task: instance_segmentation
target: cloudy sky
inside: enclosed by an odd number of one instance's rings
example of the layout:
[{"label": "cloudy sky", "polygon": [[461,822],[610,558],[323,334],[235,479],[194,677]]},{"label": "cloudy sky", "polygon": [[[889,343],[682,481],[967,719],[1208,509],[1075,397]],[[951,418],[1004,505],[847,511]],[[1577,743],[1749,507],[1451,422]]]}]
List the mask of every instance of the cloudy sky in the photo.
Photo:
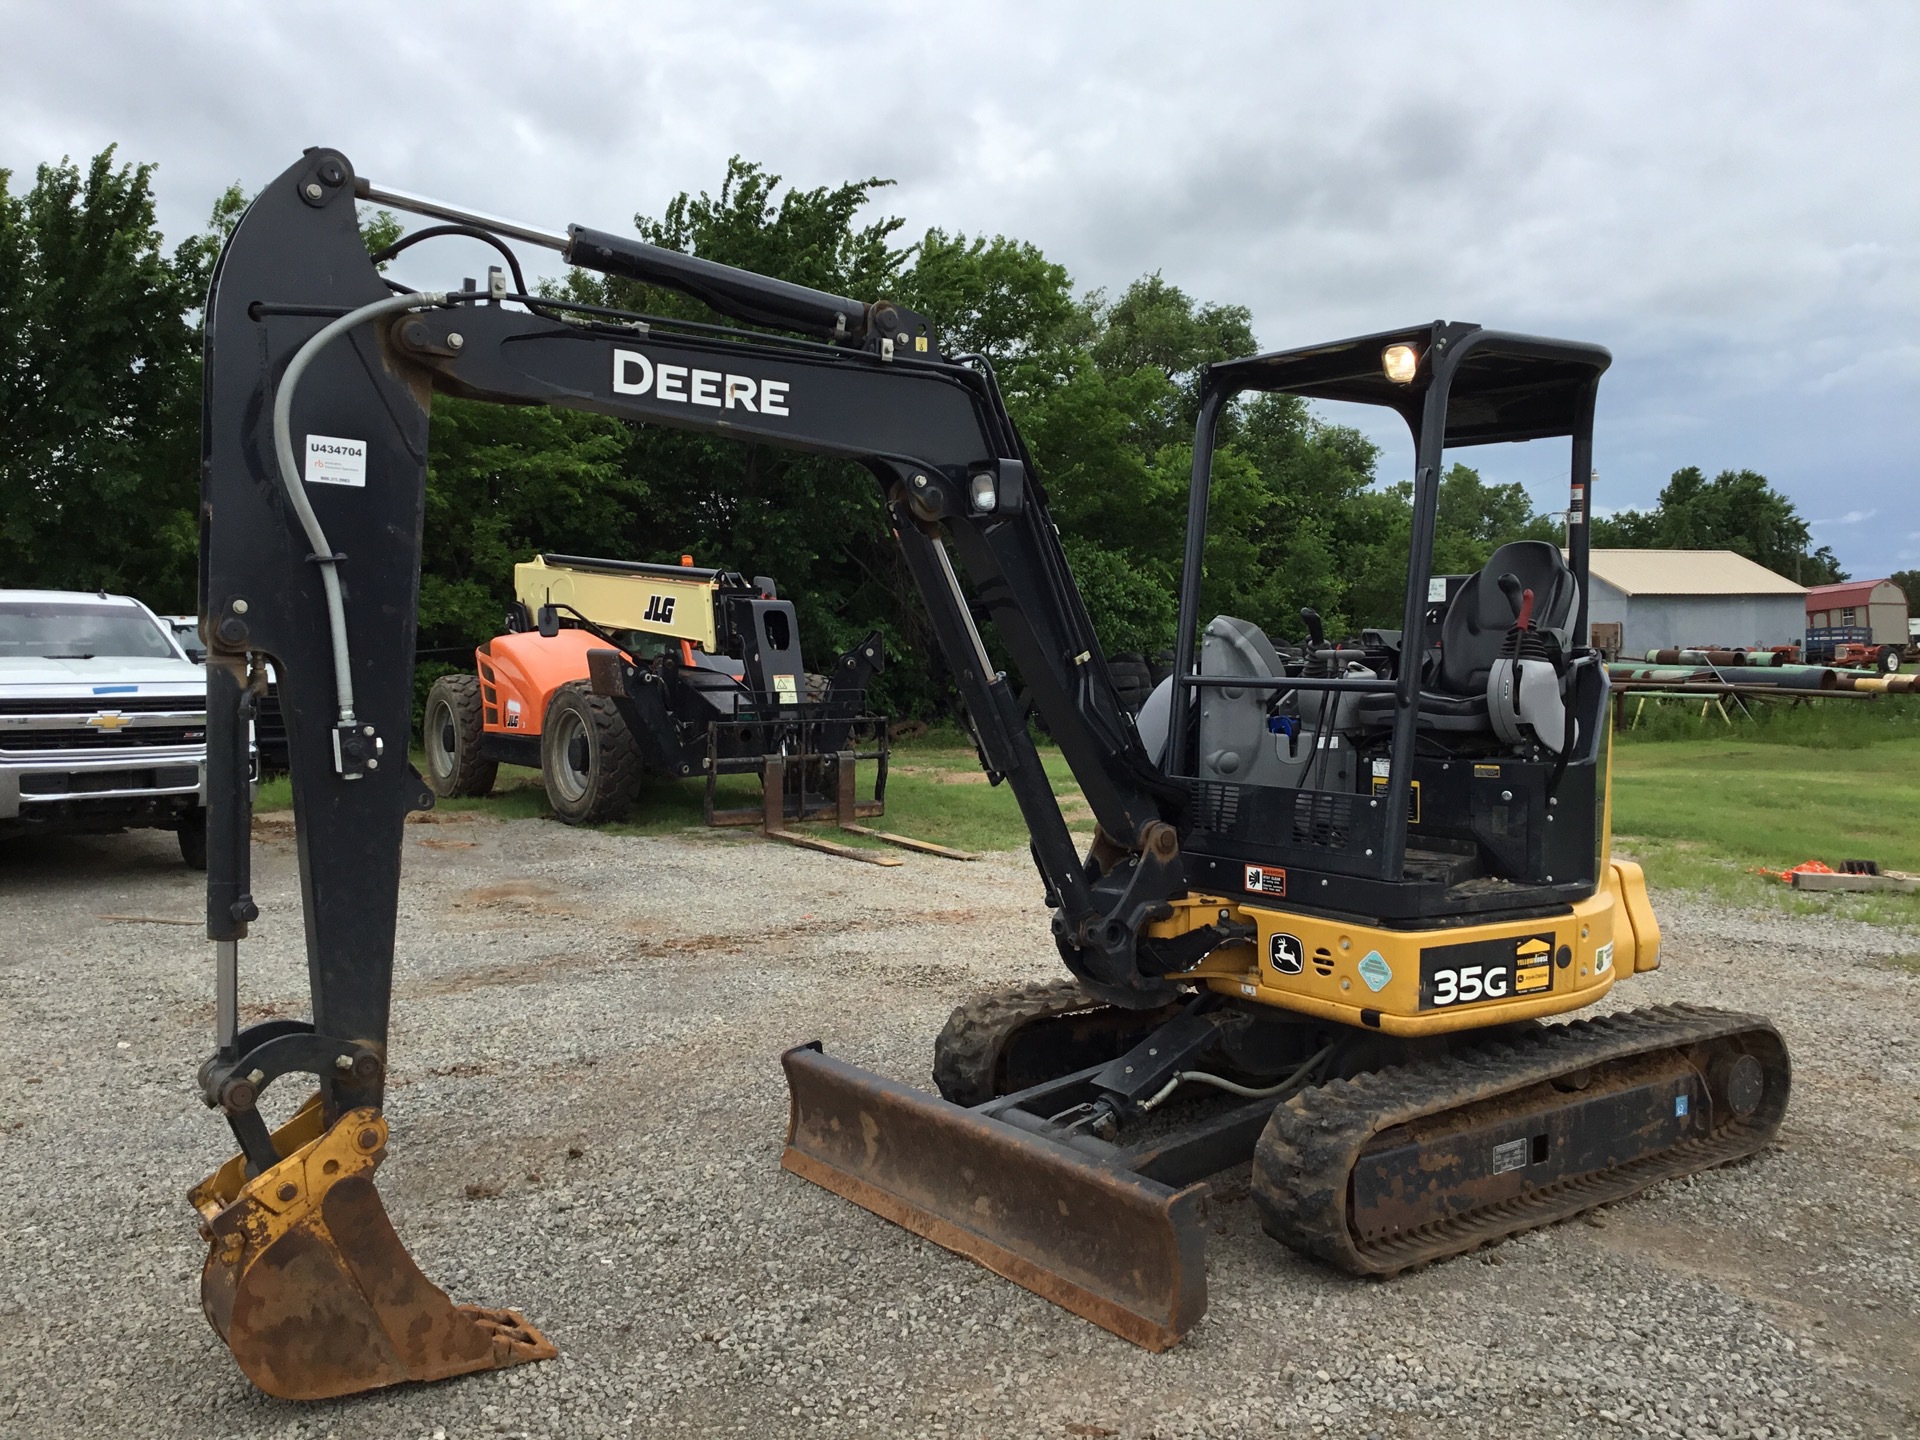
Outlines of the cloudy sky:
[{"label": "cloudy sky", "polygon": [[[374,180],[543,224],[619,227],[683,189],[713,188],[735,152],[808,186],[876,175],[897,180],[884,205],[917,228],[1005,233],[1035,242],[1086,286],[1116,287],[1155,269],[1199,297],[1249,305],[1262,346],[1278,348],[1444,316],[1603,342],[1617,358],[1601,393],[1595,502],[1604,507],[1649,503],[1674,467],[1753,467],[1787,492],[1856,576],[1920,564],[1920,6],[1768,3],[1454,4],[823,4],[449,3],[0,0],[0,166],[29,176],[36,163],[120,143],[124,157],[157,161],[162,224],[171,238],[198,228],[224,184],[258,188],[312,143],[337,146]],[[1473,456],[1496,478],[1524,478],[1546,508],[1563,504],[1564,452]]]}]

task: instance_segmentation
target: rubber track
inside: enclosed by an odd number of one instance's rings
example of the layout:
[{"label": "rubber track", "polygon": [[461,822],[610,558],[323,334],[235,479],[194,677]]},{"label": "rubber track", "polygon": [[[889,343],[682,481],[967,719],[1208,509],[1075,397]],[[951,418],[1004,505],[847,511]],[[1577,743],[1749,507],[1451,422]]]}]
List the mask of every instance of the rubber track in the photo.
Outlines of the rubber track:
[{"label": "rubber track", "polygon": [[999,1058],[1007,1042],[1021,1029],[1034,1022],[1107,1007],[1105,1003],[1083,987],[1076,979],[1028,983],[971,997],[955,1008],[935,1042],[933,1078],[941,1096],[951,1103],[972,1107],[994,1098]]},{"label": "rubber track", "polygon": [[[1418,1067],[1392,1068],[1313,1088],[1277,1107],[1256,1148],[1251,1188],[1267,1232],[1279,1241],[1353,1274],[1384,1276],[1468,1251],[1638,1193],[1654,1183],[1726,1163],[1763,1148],[1775,1134],[1786,1107],[1790,1079],[1785,1047],[1771,1023],[1761,1017],[1674,1004],[1543,1028],[1518,1039],[1488,1043]],[[1761,1061],[1768,1082],[1761,1106],[1746,1120],[1731,1119],[1713,1132],[1609,1171],[1569,1179],[1496,1205],[1370,1242],[1361,1243],[1346,1222],[1350,1175],[1370,1139],[1385,1130],[1425,1116],[1505,1095],[1566,1073],[1668,1049],[1736,1039]]]}]

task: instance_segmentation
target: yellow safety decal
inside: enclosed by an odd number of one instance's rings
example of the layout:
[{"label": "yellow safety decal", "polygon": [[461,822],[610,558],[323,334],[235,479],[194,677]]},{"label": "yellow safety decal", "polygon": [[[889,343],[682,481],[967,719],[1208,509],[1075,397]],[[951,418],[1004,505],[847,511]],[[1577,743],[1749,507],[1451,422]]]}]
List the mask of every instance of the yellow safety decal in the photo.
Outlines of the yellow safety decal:
[{"label": "yellow safety decal", "polygon": [[[1413,779],[1411,787],[1410,809],[1408,823],[1414,825],[1421,823],[1421,782]],[[1372,788],[1375,795],[1384,794],[1388,786],[1388,777],[1376,774],[1372,779]]]}]

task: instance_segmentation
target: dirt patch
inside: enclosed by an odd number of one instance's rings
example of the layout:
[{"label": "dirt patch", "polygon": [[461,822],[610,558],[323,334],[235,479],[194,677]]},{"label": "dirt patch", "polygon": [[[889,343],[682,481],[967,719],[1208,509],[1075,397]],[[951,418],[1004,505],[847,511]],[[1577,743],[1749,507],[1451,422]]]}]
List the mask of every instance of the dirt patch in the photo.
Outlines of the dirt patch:
[{"label": "dirt patch", "polygon": [[560,899],[561,889],[550,882],[537,879],[514,879],[472,888],[464,892],[462,898],[452,902],[453,908],[474,908],[510,911],[525,914],[574,918],[586,912]]}]

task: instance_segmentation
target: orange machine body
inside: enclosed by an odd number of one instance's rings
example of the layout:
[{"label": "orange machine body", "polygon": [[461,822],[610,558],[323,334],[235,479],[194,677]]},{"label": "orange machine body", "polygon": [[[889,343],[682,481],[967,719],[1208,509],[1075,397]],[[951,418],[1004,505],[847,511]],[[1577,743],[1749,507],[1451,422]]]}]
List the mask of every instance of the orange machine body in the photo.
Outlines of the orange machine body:
[{"label": "orange machine body", "polygon": [[486,733],[537,739],[552,695],[564,684],[589,679],[588,651],[609,648],[605,640],[585,630],[568,628],[549,638],[533,630],[497,636],[477,647],[476,658],[483,705],[483,728]]}]

